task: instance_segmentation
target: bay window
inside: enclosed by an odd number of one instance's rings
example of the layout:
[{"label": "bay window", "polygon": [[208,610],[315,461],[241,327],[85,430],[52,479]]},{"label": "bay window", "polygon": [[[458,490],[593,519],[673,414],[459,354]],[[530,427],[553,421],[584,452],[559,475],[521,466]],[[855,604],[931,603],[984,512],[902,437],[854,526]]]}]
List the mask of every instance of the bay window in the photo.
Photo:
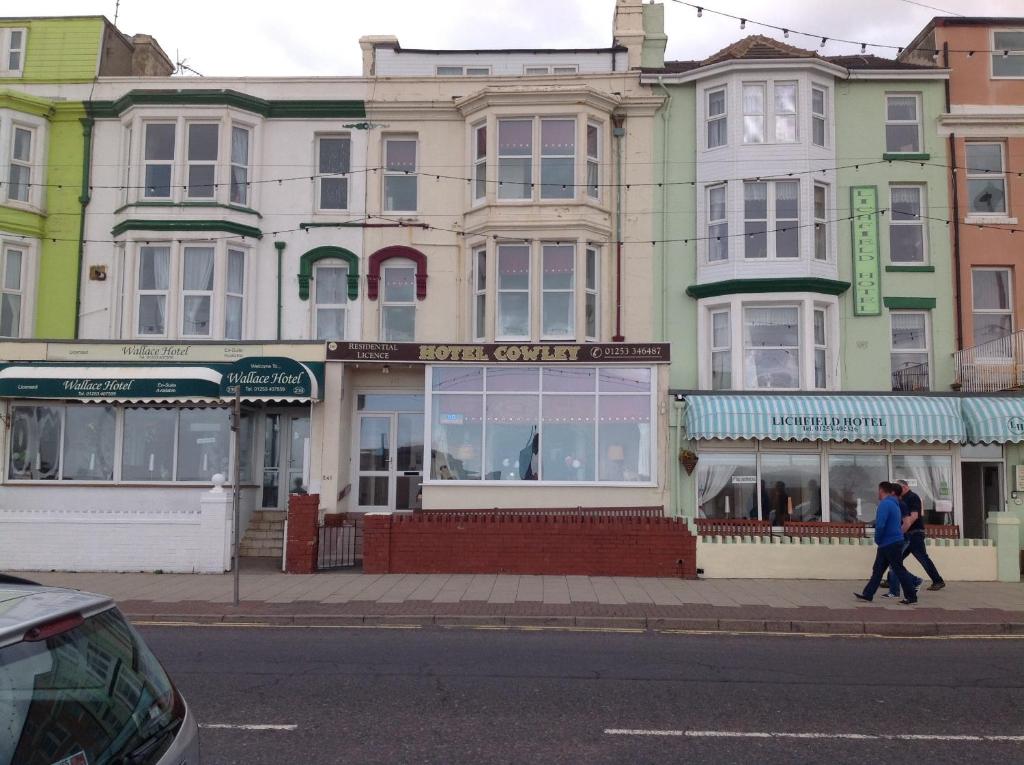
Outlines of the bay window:
[{"label": "bay window", "polygon": [[214,281],[214,247],[184,247],[183,259],[181,335],[186,337],[195,336],[209,336],[211,331],[212,302]]},{"label": "bay window", "polygon": [[143,151],[144,167],[144,197],[149,198],[170,198],[175,154],[176,127],[174,123],[145,123],[144,128],[144,147]]},{"label": "bay window", "polygon": [[166,335],[167,301],[169,282],[170,247],[166,246],[147,246],[140,247],[139,254],[137,293],[137,334],[141,336],[149,335],[161,336]]},{"label": "bay window", "polygon": [[541,131],[541,157],[540,161],[541,183],[540,195],[542,199],[567,199],[575,197],[575,178],[574,173],[575,165],[576,123],[574,119],[542,119],[540,123]]},{"label": "bay window", "polygon": [[350,170],[351,142],[349,136],[318,136],[317,141],[317,167],[319,176],[317,208],[322,211],[346,210],[348,206],[348,174]]},{"label": "bay window", "polygon": [[930,389],[929,361],[930,357],[929,348],[928,316],[926,312],[905,311],[890,311],[891,329],[891,363],[892,389],[898,391],[925,391]]},{"label": "bay window", "polygon": [[886,94],[886,111],[885,134],[887,153],[917,153],[921,151],[920,97],[915,94]]},{"label": "bay window", "polygon": [[765,143],[765,83],[743,83],[743,113],[744,117],[743,144],[749,144]]},{"label": "bay window", "polygon": [[188,125],[187,168],[187,197],[192,199],[213,198],[215,189],[218,154],[219,132],[219,124],[191,123]]},{"label": "bay window", "polygon": [[431,480],[568,482],[573,483],[653,483],[653,372],[652,368],[539,367],[434,367],[428,373]]},{"label": "bay window", "polygon": [[487,192],[487,124],[481,124],[473,128],[473,177],[474,199],[478,201],[486,198]]},{"label": "bay window", "polygon": [[418,208],[417,145],[416,137],[395,137],[385,139],[384,186],[384,210],[391,212],[415,212]]},{"label": "bay window", "polygon": [[732,363],[731,352],[731,340],[730,315],[728,311],[712,311],[711,316],[711,336],[710,340],[711,354],[711,389],[716,390],[727,390],[732,387],[731,372]]},{"label": "bay window", "polygon": [[966,146],[967,178],[969,205],[969,213],[979,215],[1003,215],[1007,213],[1005,164],[1004,160],[1005,146],[999,142],[968,142]]},{"label": "bay window", "polygon": [[889,226],[890,260],[894,263],[923,263],[925,259],[925,237],[923,220],[924,202],[923,189],[919,186],[892,186],[890,190],[891,198],[891,212]]},{"label": "bay window", "polygon": [[795,307],[751,307],[744,309],[743,323],[745,387],[749,389],[794,389],[800,387],[800,353],[799,308]]},{"label": "bay window", "polygon": [[546,339],[572,339],[575,335],[575,249],[574,245],[550,244],[542,244],[542,337]]},{"label": "bay window", "polygon": [[[798,258],[800,254],[800,206],[799,181],[744,182],[744,256],[749,259],[780,258]],[[768,238],[768,230],[774,230],[774,237]]]},{"label": "bay window", "polygon": [[584,314],[585,318],[585,339],[593,341],[599,340],[600,268],[600,253],[595,247],[587,247],[585,254],[585,265],[586,273]]},{"label": "bay window", "polygon": [[727,260],[729,256],[728,224],[727,215],[727,184],[721,184],[708,188],[708,261],[713,262]]},{"label": "bay window", "polygon": [[9,175],[7,196],[10,201],[29,203],[31,194],[34,134],[32,129],[15,125],[12,131],[12,141],[9,164]]},{"label": "bay window", "polygon": [[706,96],[706,126],[707,148],[711,149],[726,145],[728,140],[727,131],[727,114],[726,87],[708,90]]},{"label": "bay window", "polygon": [[23,310],[25,302],[25,287],[27,264],[27,251],[22,248],[0,243],[0,337],[13,338],[21,337],[23,333]]},{"label": "bay window", "polygon": [[[972,308],[973,342],[975,346],[994,341],[1012,334],[1013,330],[1012,273],[1009,268],[972,268]],[[998,354],[994,345],[992,350],[986,352],[986,355],[1005,355],[1009,349],[999,349]]]},{"label": "bay window", "polygon": [[600,164],[602,153],[601,127],[593,122],[587,124],[586,139],[587,158],[586,173],[587,195],[593,199],[600,199]]},{"label": "bay window", "polygon": [[244,250],[228,248],[224,334],[224,340],[241,340],[243,335],[245,279],[245,263],[246,259]]},{"label": "bay window", "polygon": [[827,214],[828,187],[823,184],[814,183],[814,256],[816,260],[824,261],[828,259],[828,246],[829,234]]},{"label": "bay window", "polygon": [[497,249],[497,307],[496,334],[499,339],[529,339],[531,335],[530,318],[530,272],[531,250],[530,245],[508,244],[498,244]]},{"label": "bay window", "polygon": [[775,141],[779,143],[795,143],[798,139],[798,116],[797,112],[798,94],[798,88],[796,82],[777,82],[774,86]]},{"label": "bay window", "polygon": [[827,89],[816,87],[811,87],[812,103],[811,107],[812,117],[812,143],[817,146],[822,147],[826,147],[827,129]]},{"label": "bay window", "polygon": [[314,267],[313,277],[314,289],[314,338],[318,340],[344,340],[346,335],[348,265],[340,261],[320,261]]},{"label": "bay window", "polygon": [[523,200],[532,198],[533,119],[503,119],[498,121],[498,199]]},{"label": "bay window", "polygon": [[231,132],[231,141],[230,194],[229,199],[232,204],[247,205],[249,197],[249,156],[250,134],[249,129],[233,125]]},{"label": "bay window", "polygon": [[409,261],[393,260],[383,266],[383,297],[381,309],[381,340],[395,342],[412,342],[415,338],[415,266]]}]

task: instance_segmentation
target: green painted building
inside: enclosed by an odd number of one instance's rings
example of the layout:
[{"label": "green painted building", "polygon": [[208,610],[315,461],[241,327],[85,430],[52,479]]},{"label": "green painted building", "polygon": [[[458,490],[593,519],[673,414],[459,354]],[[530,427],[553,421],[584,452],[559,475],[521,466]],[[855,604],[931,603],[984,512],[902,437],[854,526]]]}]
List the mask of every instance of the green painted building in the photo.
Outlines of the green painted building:
[{"label": "green painted building", "polygon": [[88,183],[92,124],[82,101],[57,97],[54,85],[88,83],[100,76],[168,76],[174,68],[153,39],[143,34],[128,39],[102,16],[50,18],[0,18],[0,185],[0,337],[75,338],[77,328],[83,213],[91,197]]}]

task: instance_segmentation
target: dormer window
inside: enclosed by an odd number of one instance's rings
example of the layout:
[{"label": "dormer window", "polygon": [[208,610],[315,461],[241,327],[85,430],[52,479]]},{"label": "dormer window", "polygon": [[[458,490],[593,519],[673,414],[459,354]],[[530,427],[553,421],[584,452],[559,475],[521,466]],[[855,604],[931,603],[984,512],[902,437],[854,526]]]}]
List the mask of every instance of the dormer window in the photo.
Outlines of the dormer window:
[{"label": "dormer window", "polygon": [[995,78],[1024,78],[1024,30],[1013,30],[1009,31],[993,31],[992,75]]},{"label": "dormer window", "polygon": [[21,76],[24,66],[25,52],[27,36],[27,30],[23,28],[0,29],[0,76]]},{"label": "dormer window", "polygon": [[578,73],[578,65],[556,65],[552,66],[540,65],[528,65],[524,67],[524,75],[530,76],[549,75],[568,75]]},{"label": "dormer window", "polygon": [[448,65],[440,65],[435,68],[436,76],[452,77],[467,76],[486,76],[490,75],[490,66],[470,66]]}]

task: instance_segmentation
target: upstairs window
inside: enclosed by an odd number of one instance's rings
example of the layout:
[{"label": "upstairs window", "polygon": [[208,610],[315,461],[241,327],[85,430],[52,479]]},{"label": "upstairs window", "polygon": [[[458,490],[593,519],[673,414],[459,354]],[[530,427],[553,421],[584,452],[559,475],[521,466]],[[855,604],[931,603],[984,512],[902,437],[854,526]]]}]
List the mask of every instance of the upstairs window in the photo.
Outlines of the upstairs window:
[{"label": "upstairs window", "polygon": [[474,319],[474,340],[484,340],[487,335],[486,315],[487,295],[487,251],[484,246],[475,250],[473,254],[474,272],[473,276],[474,292],[474,305],[473,309]]},{"label": "upstairs window", "polygon": [[574,179],[576,132],[576,122],[572,119],[541,119],[541,199],[566,199],[575,197]]},{"label": "upstairs window", "polygon": [[549,74],[560,75],[577,74],[578,70],[578,65],[556,65],[552,66],[540,65],[528,65],[524,67],[524,74],[528,76],[547,75]]},{"label": "upstairs window", "polygon": [[22,322],[25,276],[27,257],[26,251],[21,248],[5,245],[0,250],[0,337],[9,338],[21,337],[23,333]]},{"label": "upstairs window", "polygon": [[250,131],[246,128],[233,125],[231,135],[230,203],[240,205],[247,205],[249,197],[249,147]]},{"label": "upstairs window", "polygon": [[346,210],[348,206],[348,174],[350,170],[351,142],[349,136],[320,136],[317,140],[317,165],[319,176],[319,190],[318,209],[324,211]]},{"label": "upstairs window", "polygon": [[1014,30],[1010,31],[993,31],[992,72],[992,77],[1024,78],[1024,30]]},{"label": "upstairs window", "polygon": [[775,389],[795,389],[800,387],[800,338],[799,307],[753,307],[744,309],[744,356],[745,388],[750,389],[766,388]]},{"label": "upstairs window", "polygon": [[0,29],[0,75],[13,76],[20,76],[24,67],[25,51],[27,36],[27,30],[23,28]]},{"label": "upstairs window", "polygon": [[192,123],[188,125],[188,166],[187,197],[194,199],[214,198],[218,153],[219,125],[215,124]]},{"label": "upstairs window", "polygon": [[31,129],[14,125],[12,133],[12,141],[10,157],[8,200],[29,203],[31,194],[34,134]]},{"label": "upstairs window", "polygon": [[981,215],[1003,215],[1007,214],[1005,164],[1004,159],[1004,145],[1000,143],[970,142],[966,144],[967,179],[970,213]]},{"label": "upstairs window", "polygon": [[185,247],[183,255],[181,335],[185,337],[208,337],[211,333],[212,302],[214,283],[214,247]]},{"label": "upstairs window", "polygon": [[498,269],[497,282],[497,321],[496,334],[499,339],[529,339],[531,334],[530,323],[530,273],[531,249],[529,245],[507,244],[499,244],[497,248],[497,263]]},{"label": "upstairs window", "polygon": [[498,198],[512,200],[531,199],[532,193],[533,119],[506,119],[498,121],[498,149],[499,177]]},{"label": "upstairs window", "polygon": [[599,340],[600,282],[600,251],[593,247],[587,247],[585,255],[586,259],[585,310],[585,339],[592,341]]},{"label": "upstairs window", "polygon": [[812,141],[814,145],[821,147],[826,147],[827,125],[827,93],[826,89],[814,87],[811,92],[812,94]]},{"label": "upstairs window", "polygon": [[600,199],[600,179],[601,141],[601,127],[594,123],[587,123],[587,162],[586,166],[587,194],[592,199]]},{"label": "upstairs window", "polygon": [[707,107],[706,123],[707,149],[716,148],[727,144],[727,104],[725,87],[707,91]]},{"label": "upstairs window", "polygon": [[827,351],[827,334],[826,313],[825,309],[815,309],[813,315],[814,368],[814,387],[819,390],[828,388]]},{"label": "upstairs window", "polygon": [[765,143],[765,85],[761,83],[744,83],[743,88],[743,108],[744,120],[743,143],[748,144]]},{"label": "upstairs window", "polygon": [[546,339],[572,339],[575,335],[575,246],[559,244],[543,244],[542,252],[542,337]]},{"label": "upstairs window", "polygon": [[474,127],[473,132],[473,160],[474,166],[473,177],[474,199],[479,201],[485,199],[487,194],[487,127],[485,123]]},{"label": "upstairs window", "polygon": [[708,261],[713,262],[727,260],[729,256],[728,224],[727,215],[727,188],[726,184],[722,184],[708,188]]},{"label": "upstairs window", "polygon": [[175,152],[175,136],[176,126],[172,123],[147,123],[144,127],[144,196],[148,198],[167,198],[171,196],[172,175]]},{"label": "upstairs window", "polygon": [[828,187],[823,184],[814,183],[814,217],[815,221],[814,232],[814,255],[816,260],[824,261],[828,259],[828,242],[829,236],[827,214]]},{"label": "upstairs window", "polygon": [[383,297],[381,311],[381,340],[388,342],[412,342],[415,338],[415,265],[409,261],[394,260],[383,266]]},{"label": "upstairs window", "polygon": [[797,84],[793,82],[775,83],[774,87],[775,141],[779,143],[795,143],[798,139],[798,116],[797,112],[798,94]]},{"label": "upstairs window", "polygon": [[729,311],[715,311],[710,314],[711,378],[711,389],[716,390],[727,390],[732,388],[731,371],[732,365],[730,315]]},{"label": "upstairs window", "polygon": [[385,211],[394,212],[416,212],[418,204],[417,151],[417,139],[412,137],[385,138],[384,207]]},{"label": "upstairs window", "polygon": [[[744,182],[744,236],[745,257],[749,259],[776,258],[799,258],[799,223],[799,181]],[[774,237],[768,238],[768,230],[774,230]]]},{"label": "upstairs window", "polygon": [[919,186],[892,186],[890,190],[891,196],[891,213],[889,226],[890,260],[894,263],[923,263],[925,259],[925,241],[923,219],[923,189]]},{"label": "upstairs window", "polygon": [[892,311],[890,315],[891,325],[891,365],[892,389],[898,391],[928,390],[930,386],[929,375],[928,320],[927,312]]},{"label": "upstairs window", "polygon": [[138,272],[137,297],[137,314],[138,318],[137,331],[138,336],[162,336],[166,335],[167,301],[169,281],[170,248],[166,246],[142,246],[140,250]]},{"label": "upstairs window", "polygon": [[241,340],[243,336],[245,279],[246,264],[245,250],[228,248],[224,329],[224,340]]},{"label": "upstairs window", "polygon": [[347,296],[348,266],[340,261],[316,263],[313,274],[315,306],[314,310],[315,340],[345,340],[348,300]]},{"label": "upstairs window", "polygon": [[917,94],[886,94],[886,122],[885,127],[886,153],[920,153],[921,148],[920,99]]},{"label": "upstairs window", "polygon": [[[973,341],[976,346],[1005,337],[1013,333],[1012,275],[1011,269],[1001,268],[973,268],[972,273],[972,309]],[[984,355],[993,356],[1006,354],[1005,348]]]},{"label": "upstairs window", "polygon": [[482,66],[441,65],[435,68],[435,72],[437,76],[488,76],[490,73],[490,67]]}]

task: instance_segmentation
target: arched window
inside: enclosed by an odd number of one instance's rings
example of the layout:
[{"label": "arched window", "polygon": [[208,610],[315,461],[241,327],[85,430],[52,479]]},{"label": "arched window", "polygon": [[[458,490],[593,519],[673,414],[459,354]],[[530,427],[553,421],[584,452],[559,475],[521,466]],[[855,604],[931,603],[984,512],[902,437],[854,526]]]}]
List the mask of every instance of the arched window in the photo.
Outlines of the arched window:
[{"label": "arched window", "polygon": [[349,251],[339,247],[323,246],[309,251],[300,258],[299,287],[299,298],[308,301],[310,293],[310,280],[313,284],[312,337],[321,340],[345,340],[347,330],[349,301],[357,299],[359,283],[358,257]]}]

